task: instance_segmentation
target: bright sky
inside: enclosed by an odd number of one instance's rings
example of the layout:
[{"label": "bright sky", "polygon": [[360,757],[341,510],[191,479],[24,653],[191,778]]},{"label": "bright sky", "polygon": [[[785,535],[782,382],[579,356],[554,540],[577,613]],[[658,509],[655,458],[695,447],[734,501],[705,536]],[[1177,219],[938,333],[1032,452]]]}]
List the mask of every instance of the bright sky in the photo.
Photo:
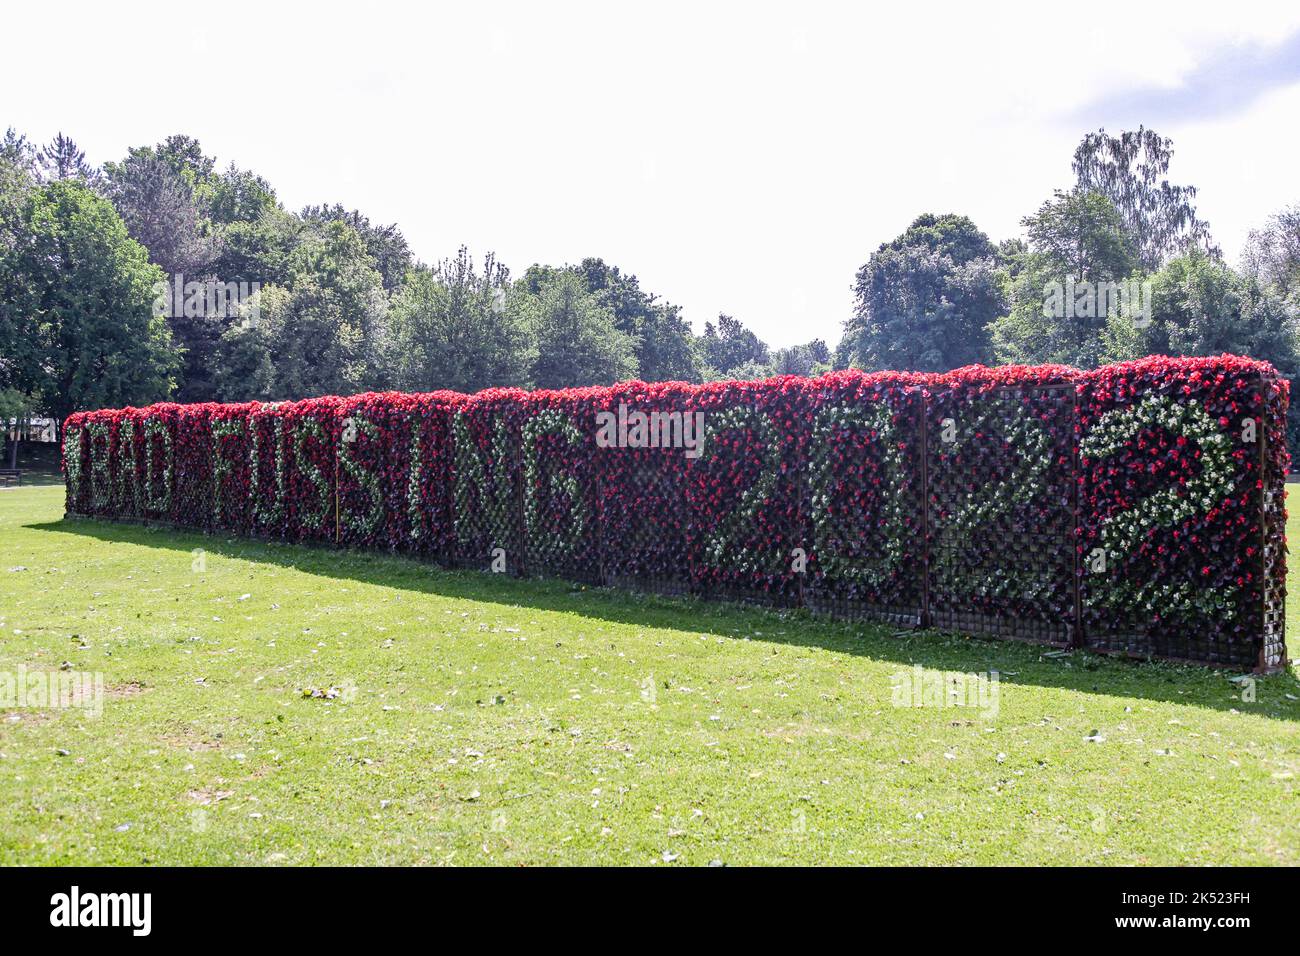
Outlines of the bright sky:
[{"label": "bright sky", "polygon": [[1300,201],[1300,3],[1042,3],[588,3],[313,3],[297,6],[263,3],[139,4],[16,4],[5,8],[5,54],[0,60],[0,120],[40,143],[67,132],[97,164],[180,131],[197,137],[208,154],[264,175],[290,209],[335,200],[402,228],[418,258],[434,262],[466,243],[477,257],[492,249],[517,274],[533,262],[559,264],[597,255],[639,276],[643,286],[682,306],[698,330],[721,310],[735,315],[775,346],[821,337],[833,345],[851,308],[853,275],[870,253],[924,211],[965,213],[995,240],[1022,234],[1019,219],[1072,180],[1070,157],[1083,132],[1149,125],[1175,141],[1171,180],[1200,187],[1199,209],[1233,262],[1247,233],[1284,205]]}]

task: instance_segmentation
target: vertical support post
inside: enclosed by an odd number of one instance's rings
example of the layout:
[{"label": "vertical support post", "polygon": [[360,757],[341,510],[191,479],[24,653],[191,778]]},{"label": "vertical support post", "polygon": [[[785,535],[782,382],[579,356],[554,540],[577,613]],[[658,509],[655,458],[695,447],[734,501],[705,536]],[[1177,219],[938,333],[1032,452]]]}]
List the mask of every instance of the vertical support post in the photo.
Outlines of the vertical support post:
[{"label": "vertical support post", "polygon": [[920,449],[920,476],[922,535],[922,605],[919,623],[921,627],[930,627],[932,622],[931,607],[931,550],[929,513],[930,509],[930,494],[928,424],[929,398],[923,387],[918,392],[920,400],[918,406]]},{"label": "vertical support post", "polygon": [[592,459],[595,475],[592,483],[595,494],[595,509],[596,540],[598,567],[598,580],[602,587],[610,586],[607,571],[606,540],[605,485],[603,467],[604,463],[599,448],[593,448]]},{"label": "vertical support post", "polygon": [[1072,564],[1073,624],[1070,643],[1072,648],[1082,648],[1084,644],[1081,592],[1081,564],[1079,546],[1081,529],[1080,512],[1080,485],[1081,471],[1079,449],[1079,416],[1078,383],[1072,385],[1069,391],[1072,417],[1075,427],[1071,429],[1072,440],[1070,478],[1071,486],[1070,496],[1072,516],[1072,535],[1070,544],[1072,553]]},{"label": "vertical support post", "polygon": [[1268,499],[1271,476],[1267,470],[1267,431],[1264,420],[1264,414],[1267,410],[1267,399],[1266,388],[1261,378],[1257,407],[1261,410],[1256,422],[1256,438],[1259,449],[1258,461],[1260,494],[1258,500],[1260,533],[1259,562],[1259,583],[1260,605],[1257,611],[1257,620],[1259,647],[1255,671],[1263,673],[1268,669],[1267,651],[1268,645],[1268,606],[1267,553],[1270,534]]},{"label": "vertical support post", "polygon": [[[812,535],[804,535],[805,528],[804,517],[804,506],[808,497],[807,476],[808,468],[800,468],[795,470],[798,493],[796,499],[795,527],[799,536],[795,547],[805,548],[805,559],[807,552],[806,545],[811,543]],[[796,606],[800,608],[806,608],[805,581],[807,573],[805,560],[805,569],[796,576]],[[790,555],[785,558],[790,561]]]},{"label": "vertical support post", "polygon": [[523,465],[523,439],[522,416],[520,416],[521,441],[516,445],[512,469],[515,491],[515,528],[517,556],[514,563],[519,577],[526,576],[528,572],[527,551],[529,544],[525,516],[525,507],[526,481]]}]

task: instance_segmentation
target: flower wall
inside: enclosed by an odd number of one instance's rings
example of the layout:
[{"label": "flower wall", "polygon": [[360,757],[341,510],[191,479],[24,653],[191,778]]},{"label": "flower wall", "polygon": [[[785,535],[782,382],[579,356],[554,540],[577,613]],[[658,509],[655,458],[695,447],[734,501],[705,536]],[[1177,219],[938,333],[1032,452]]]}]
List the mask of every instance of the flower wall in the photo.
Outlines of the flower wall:
[{"label": "flower wall", "polygon": [[1085,372],[1057,366],[961,369],[947,374],[835,372],[815,379],[783,377],[760,382],[640,383],[555,391],[487,390],[476,395],[380,393],[279,403],[175,405],[76,413],[66,420],[64,454],[68,514],[161,522],[213,532],[410,553],[455,566],[739,600],[1131,655],[1182,659],[1242,668],[1275,669],[1284,664],[1286,383],[1265,363],[1223,355],[1196,359],[1151,358]]}]

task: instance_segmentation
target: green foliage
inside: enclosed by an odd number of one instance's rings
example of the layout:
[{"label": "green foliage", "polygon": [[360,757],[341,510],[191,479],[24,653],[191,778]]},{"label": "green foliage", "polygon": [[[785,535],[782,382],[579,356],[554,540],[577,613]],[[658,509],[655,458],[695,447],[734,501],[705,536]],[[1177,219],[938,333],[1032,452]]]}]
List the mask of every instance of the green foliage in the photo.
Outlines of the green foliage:
[{"label": "green foliage", "polygon": [[[1222,262],[1195,250],[1172,260],[1153,277],[1154,321],[1141,340],[1142,354],[1213,355],[1228,352],[1270,362],[1292,383],[1293,395],[1300,375],[1300,306],[1282,297],[1276,289],[1264,286],[1256,276],[1238,274]],[[1300,449],[1300,403],[1293,402],[1288,413],[1288,445]]]},{"label": "green foliage", "polygon": [[[163,268],[169,280],[181,274],[186,282],[215,278],[219,281],[285,285],[290,281],[289,257],[305,234],[300,222],[280,207],[272,187],[261,177],[232,165],[217,173],[215,160],[204,154],[197,140],[178,134],[153,147],[134,148],[122,162],[106,164],[106,191],[126,222],[131,235],[147,249],[152,260]],[[179,316],[169,316],[169,324],[185,355],[178,398],[184,401],[202,401],[261,391],[259,382],[237,382],[225,364],[229,357],[224,340],[235,331],[228,316]]]},{"label": "green foliage", "polygon": [[38,152],[25,136],[20,134],[10,126],[0,140],[0,167],[7,166],[15,169],[30,180],[35,181],[39,172]]},{"label": "green foliage", "polygon": [[700,340],[700,348],[706,368],[705,374],[708,379],[730,378],[735,379],[744,377],[742,370],[762,369],[763,374],[756,377],[764,377],[770,373],[770,353],[767,345],[737,319],[729,315],[720,314],[716,326],[711,322],[706,322],[704,333]]},{"label": "green foliage", "polygon": [[[652,381],[771,375],[775,366],[766,344],[729,315],[707,325],[705,336],[696,337],[680,309],[641,287],[637,277],[594,257],[563,267],[534,266],[514,289],[505,270],[489,259],[484,275],[476,275],[466,251],[430,270],[416,262],[397,225],[375,225],[362,213],[337,204],[306,206],[298,216],[286,210],[265,178],[231,164],[222,171],[194,137],[174,135],[153,146],[136,147],[98,172],[70,138],[61,135],[42,151],[11,128],[0,141],[0,236],[14,235],[16,197],[50,178],[99,184],[136,240],[169,281],[257,284],[262,293],[236,310],[217,315],[168,315],[166,321],[183,364],[176,373],[178,401],[267,399],[381,388],[477,390],[491,386],[540,384],[581,385],[639,376]],[[785,374],[812,374],[828,367],[832,358],[822,342],[784,349],[777,364]],[[980,241],[958,222],[919,221],[913,237],[917,243],[948,244],[951,252]],[[0,387],[33,358],[23,354],[31,340],[12,327],[0,331]]]},{"label": "green foliage", "polygon": [[100,172],[85,161],[84,151],[80,150],[72,139],[59,132],[53,141],[38,152],[37,157],[44,181],[58,181],[69,180],[78,182],[91,188],[98,188],[102,179]]},{"label": "green foliage", "polygon": [[[278,399],[349,393],[386,386],[387,366],[393,355],[387,327],[387,302],[379,275],[356,230],[341,222],[329,222],[299,233],[283,264],[283,284],[266,285],[222,333],[218,342],[215,380],[222,400]],[[263,219],[269,222],[278,217],[273,213]]]},{"label": "green foliage", "polygon": [[358,210],[347,210],[340,204],[306,207],[302,212],[303,221],[309,223],[343,222],[352,227],[361,237],[383,280],[384,288],[391,292],[401,285],[408,270],[415,264],[406,240],[397,225],[377,226]]},{"label": "green foliage", "polygon": [[[5,384],[30,394],[40,408],[60,420],[76,409],[145,404],[170,396],[178,363],[165,321],[153,314],[154,284],[161,278],[109,202],[71,178],[24,191],[16,208],[16,220],[6,219],[7,240],[0,246],[0,328],[4,328]],[[0,206],[15,215],[12,196]]]},{"label": "green foliage", "polygon": [[811,376],[818,375],[830,370],[832,358],[831,351],[822,339],[815,339],[808,343],[777,349],[772,356],[771,375],[790,375]]},{"label": "green foliage", "polygon": [[[171,282],[175,275],[184,275],[184,282],[202,279],[213,253],[213,242],[203,224],[196,190],[197,174],[187,165],[184,144],[173,137],[168,146],[133,148],[122,162],[110,162],[105,165],[105,191],[126,225],[131,238],[143,246],[151,260],[162,268],[164,281]],[[168,318],[172,334],[184,357],[180,375],[180,399],[186,401],[210,400],[216,397],[211,381],[212,352],[220,329],[204,318]]]},{"label": "green foliage", "polygon": [[462,247],[454,259],[445,260],[432,270],[423,267],[412,270],[394,298],[391,313],[394,386],[415,392],[448,389],[469,393],[493,386],[523,386],[528,384],[534,354],[529,331],[519,313],[504,308],[509,284],[509,273],[490,253],[484,260],[482,272],[477,271],[468,250]]},{"label": "green foliage", "polygon": [[[266,399],[276,394],[276,376],[272,356],[272,340],[267,333],[268,326],[263,326],[259,323],[246,322],[233,325],[223,332],[217,346],[219,360],[214,371],[214,385],[222,400],[234,402]],[[284,289],[272,287],[263,293],[257,304],[259,308],[265,303],[271,305],[284,295]]]},{"label": "green foliage", "polygon": [[1194,202],[1197,191],[1194,186],[1174,186],[1165,179],[1173,153],[1171,140],[1141,126],[1137,131],[1122,131],[1118,137],[1107,135],[1104,129],[1086,135],[1074,153],[1073,167],[1080,190],[1100,192],[1111,200],[1122,217],[1142,269],[1149,272],[1158,269],[1170,256],[1179,254],[1190,247],[1198,247],[1217,257],[1218,251],[1210,236],[1208,224],[1198,218]]},{"label": "green foliage", "polygon": [[[1218,263],[1208,228],[1195,214],[1195,187],[1170,185],[1171,142],[1142,127],[1111,137],[1102,130],[1084,137],[1073,157],[1077,186],[1054,196],[1023,221],[1027,238],[994,243],[966,216],[923,214],[873,254],[857,273],[855,311],[833,353],[820,340],[773,350],[734,317],[722,314],[696,337],[679,308],[642,288],[636,276],[593,256],[563,267],[532,266],[516,286],[490,257],[479,274],[465,251],[431,269],[416,263],[401,230],[334,203],[287,211],[266,179],[231,164],[222,171],[194,138],[176,134],[96,170],[67,135],[39,149],[11,128],[0,139],[0,292],[12,321],[0,328],[0,387],[27,394],[48,346],[22,314],[36,293],[18,281],[19,248],[36,248],[29,198],[55,181],[99,190],[111,200],[130,235],[169,276],[261,284],[262,296],[235,316],[166,319],[174,346],[161,381],[177,377],[180,401],[290,397],[373,388],[477,390],[497,385],[582,385],[638,376],[648,381],[811,375],[836,367],[943,370],[980,361],[1059,362],[1082,366],[1159,351],[1196,355],[1226,349],[1267,359],[1291,376],[1300,296],[1300,207],[1283,210],[1250,236],[1240,277]],[[1143,280],[1164,263],[1156,282],[1156,321],[1148,328],[1118,307],[1066,318],[1044,314],[1045,289],[1067,277],[1089,282]],[[46,285],[81,286],[85,263],[46,264]],[[97,354],[98,342],[67,340],[63,352]],[[66,334],[92,336],[90,323],[64,323]],[[1203,250],[1202,261],[1180,255],[1190,246]],[[157,338],[150,330],[141,339],[147,352]]]},{"label": "green foliage", "polygon": [[857,273],[855,314],[846,322],[841,361],[866,369],[942,371],[984,361],[990,352],[986,327],[1004,308],[1003,285],[997,270],[997,250],[966,216],[936,216],[928,214],[918,218],[900,237],[881,246]]},{"label": "green foliage", "polygon": [[926,213],[917,217],[903,234],[882,246],[880,251],[890,250],[899,251],[910,248],[924,248],[948,257],[956,264],[961,265],[980,259],[995,258],[996,250],[986,234],[981,231],[969,217],[952,213],[940,215]]},{"label": "green foliage", "polygon": [[220,240],[210,265],[210,272],[224,281],[256,282],[262,285],[287,285],[291,278],[290,258],[295,248],[307,233],[301,221],[277,205],[265,208],[255,220],[238,220],[218,226]]},{"label": "green foliage", "polygon": [[26,415],[30,414],[32,403],[30,397],[13,388],[0,389],[0,422],[6,422],[21,418]]},{"label": "green foliage", "polygon": [[1251,231],[1243,258],[1243,270],[1280,294],[1300,303],[1300,203],[1274,213],[1263,228]]},{"label": "green foliage", "polygon": [[[31,193],[36,186],[36,167],[34,150],[10,128],[0,146],[0,311],[28,293],[13,270],[18,266],[17,250],[26,240],[26,215]],[[27,373],[38,366],[35,337],[25,319],[15,313],[11,320],[0,322],[0,389],[13,389],[19,379],[28,377]]]},{"label": "green foliage", "polygon": [[[393,355],[387,329],[387,303],[380,276],[359,235],[350,226],[338,221],[325,223],[309,231],[287,259],[287,285],[263,288],[258,297],[259,320],[252,327],[223,336],[221,344],[222,367],[264,369],[268,361],[274,372],[268,394],[241,396],[279,399],[353,393],[386,385],[386,368]],[[233,376],[224,371],[227,386]],[[258,355],[259,345],[267,357]]]},{"label": "green foliage", "polygon": [[1047,313],[1048,289],[1055,283],[1061,283],[1063,274],[1058,264],[1042,254],[1029,253],[1021,259],[1008,283],[1010,310],[989,325],[994,354],[999,363],[1024,364],[1056,363],[1082,368],[1090,368],[1108,362],[1136,358],[1149,353],[1144,350],[1142,334],[1132,317],[1116,306],[1090,315],[1061,316]]},{"label": "green foliage", "polygon": [[178,165],[178,160],[150,147],[132,148],[124,160],[105,164],[106,191],[124,222],[131,237],[147,250],[150,258],[169,276],[184,272],[196,277],[210,258],[211,244],[203,234],[192,174],[187,177]]},{"label": "green foliage", "polygon": [[[1034,214],[1021,220],[1028,233],[1028,244],[1004,245],[1005,267],[1003,280],[1009,309],[989,326],[995,358],[1000,361],[1021,364],[1056,363],[1085,367],[1142,355],[1141,337],[1131,315],[1121,315],[1122,307],[1109,301],[1070,302],[1070,315],[1062,307],[1070,296],[1071,282],[1091,284],[1141,282],[1137,255],[1119,212],[1109,198],[1097,192],[1077,189],[1067,194],[1059,191]],[[1130,311],[1141,305],[1132,301]]]},{"label": "green foliage", "polygon": [[[232,163],[227,170],[211,181],[206,210],[207,218],[215,225],[230,225],[238,223],[253,223],[279,208],[274,190],[266,180],[251,171],[241,170]],[[224,279],[226,274],[219,273]]]},{"label": "green foliage", "polygon": [[1076,190],[1069,193],[1055,192],[1053,200],[1046,201],[1035,214],[1024,218],[1021,223],[1027,228],[1029,246],[1044,256],[1065,275],[1093,282],[1128,276],[1139,267],[1137,257],[1119,212],[1110,199],[1096,191]]},{"label": "green foliage", "polygon": [[531,384],[539,388],[557,388],[594,384],[608,384],[637,377],[637,338],[618,328],[613,311],[588,290],[582,278],[569,270],[558,270],[537,278],[534,292],[529,281],[521,281],[507,299],[506,308],[530,334],[536,350],[531,369]]},{"label": "green foliage", "polygon": [[598,303],[612,310],[616,328],[637,339],[636,358],[640,377],[647,381],[700,381],[702,375],[690,327],[677,306],[659,301],[657,296],[642,290],[635,275],[623,275],[617,267],[608,265],[600,258],[587,258],[578,266],[569,268],[582,277],[588,291],[594,295]]}]

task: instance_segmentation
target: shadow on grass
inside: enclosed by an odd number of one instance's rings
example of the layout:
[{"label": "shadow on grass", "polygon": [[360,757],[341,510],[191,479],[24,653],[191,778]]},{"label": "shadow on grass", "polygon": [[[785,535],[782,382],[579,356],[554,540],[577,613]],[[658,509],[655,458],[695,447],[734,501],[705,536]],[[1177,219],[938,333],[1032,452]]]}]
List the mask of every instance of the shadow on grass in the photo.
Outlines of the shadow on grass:
[{"label": "shadow on grass", "polygon": [[932,670],[967,672],[998,671],[1001,684],[1050,687],[1121,698],[1139,698],[1300,722],[1300,684],[1295,671],[1255,678],[1256,701],[1243,702],[1243,688],[1227,679],[1235,674],[1200,666],[1114,659],[1078,651],[1048,658],[1050,647],[933,631],[900,630],[893,626],[816,617],[803,610],[776,610],[690,598],[675,598],[578,584],[546,578],[519,578],[468,570],[451,570],[407,556],[335,549],[327,546],[224,538],[197,532],[79,518],[25,525],[29,529],[187,553],[201,547],[210,554],[277,565],[306,573],[450,598],[567,613],[624,624],[696,634],[700,632],[854,655],[899,665],[901,670],[917,664]]}]

